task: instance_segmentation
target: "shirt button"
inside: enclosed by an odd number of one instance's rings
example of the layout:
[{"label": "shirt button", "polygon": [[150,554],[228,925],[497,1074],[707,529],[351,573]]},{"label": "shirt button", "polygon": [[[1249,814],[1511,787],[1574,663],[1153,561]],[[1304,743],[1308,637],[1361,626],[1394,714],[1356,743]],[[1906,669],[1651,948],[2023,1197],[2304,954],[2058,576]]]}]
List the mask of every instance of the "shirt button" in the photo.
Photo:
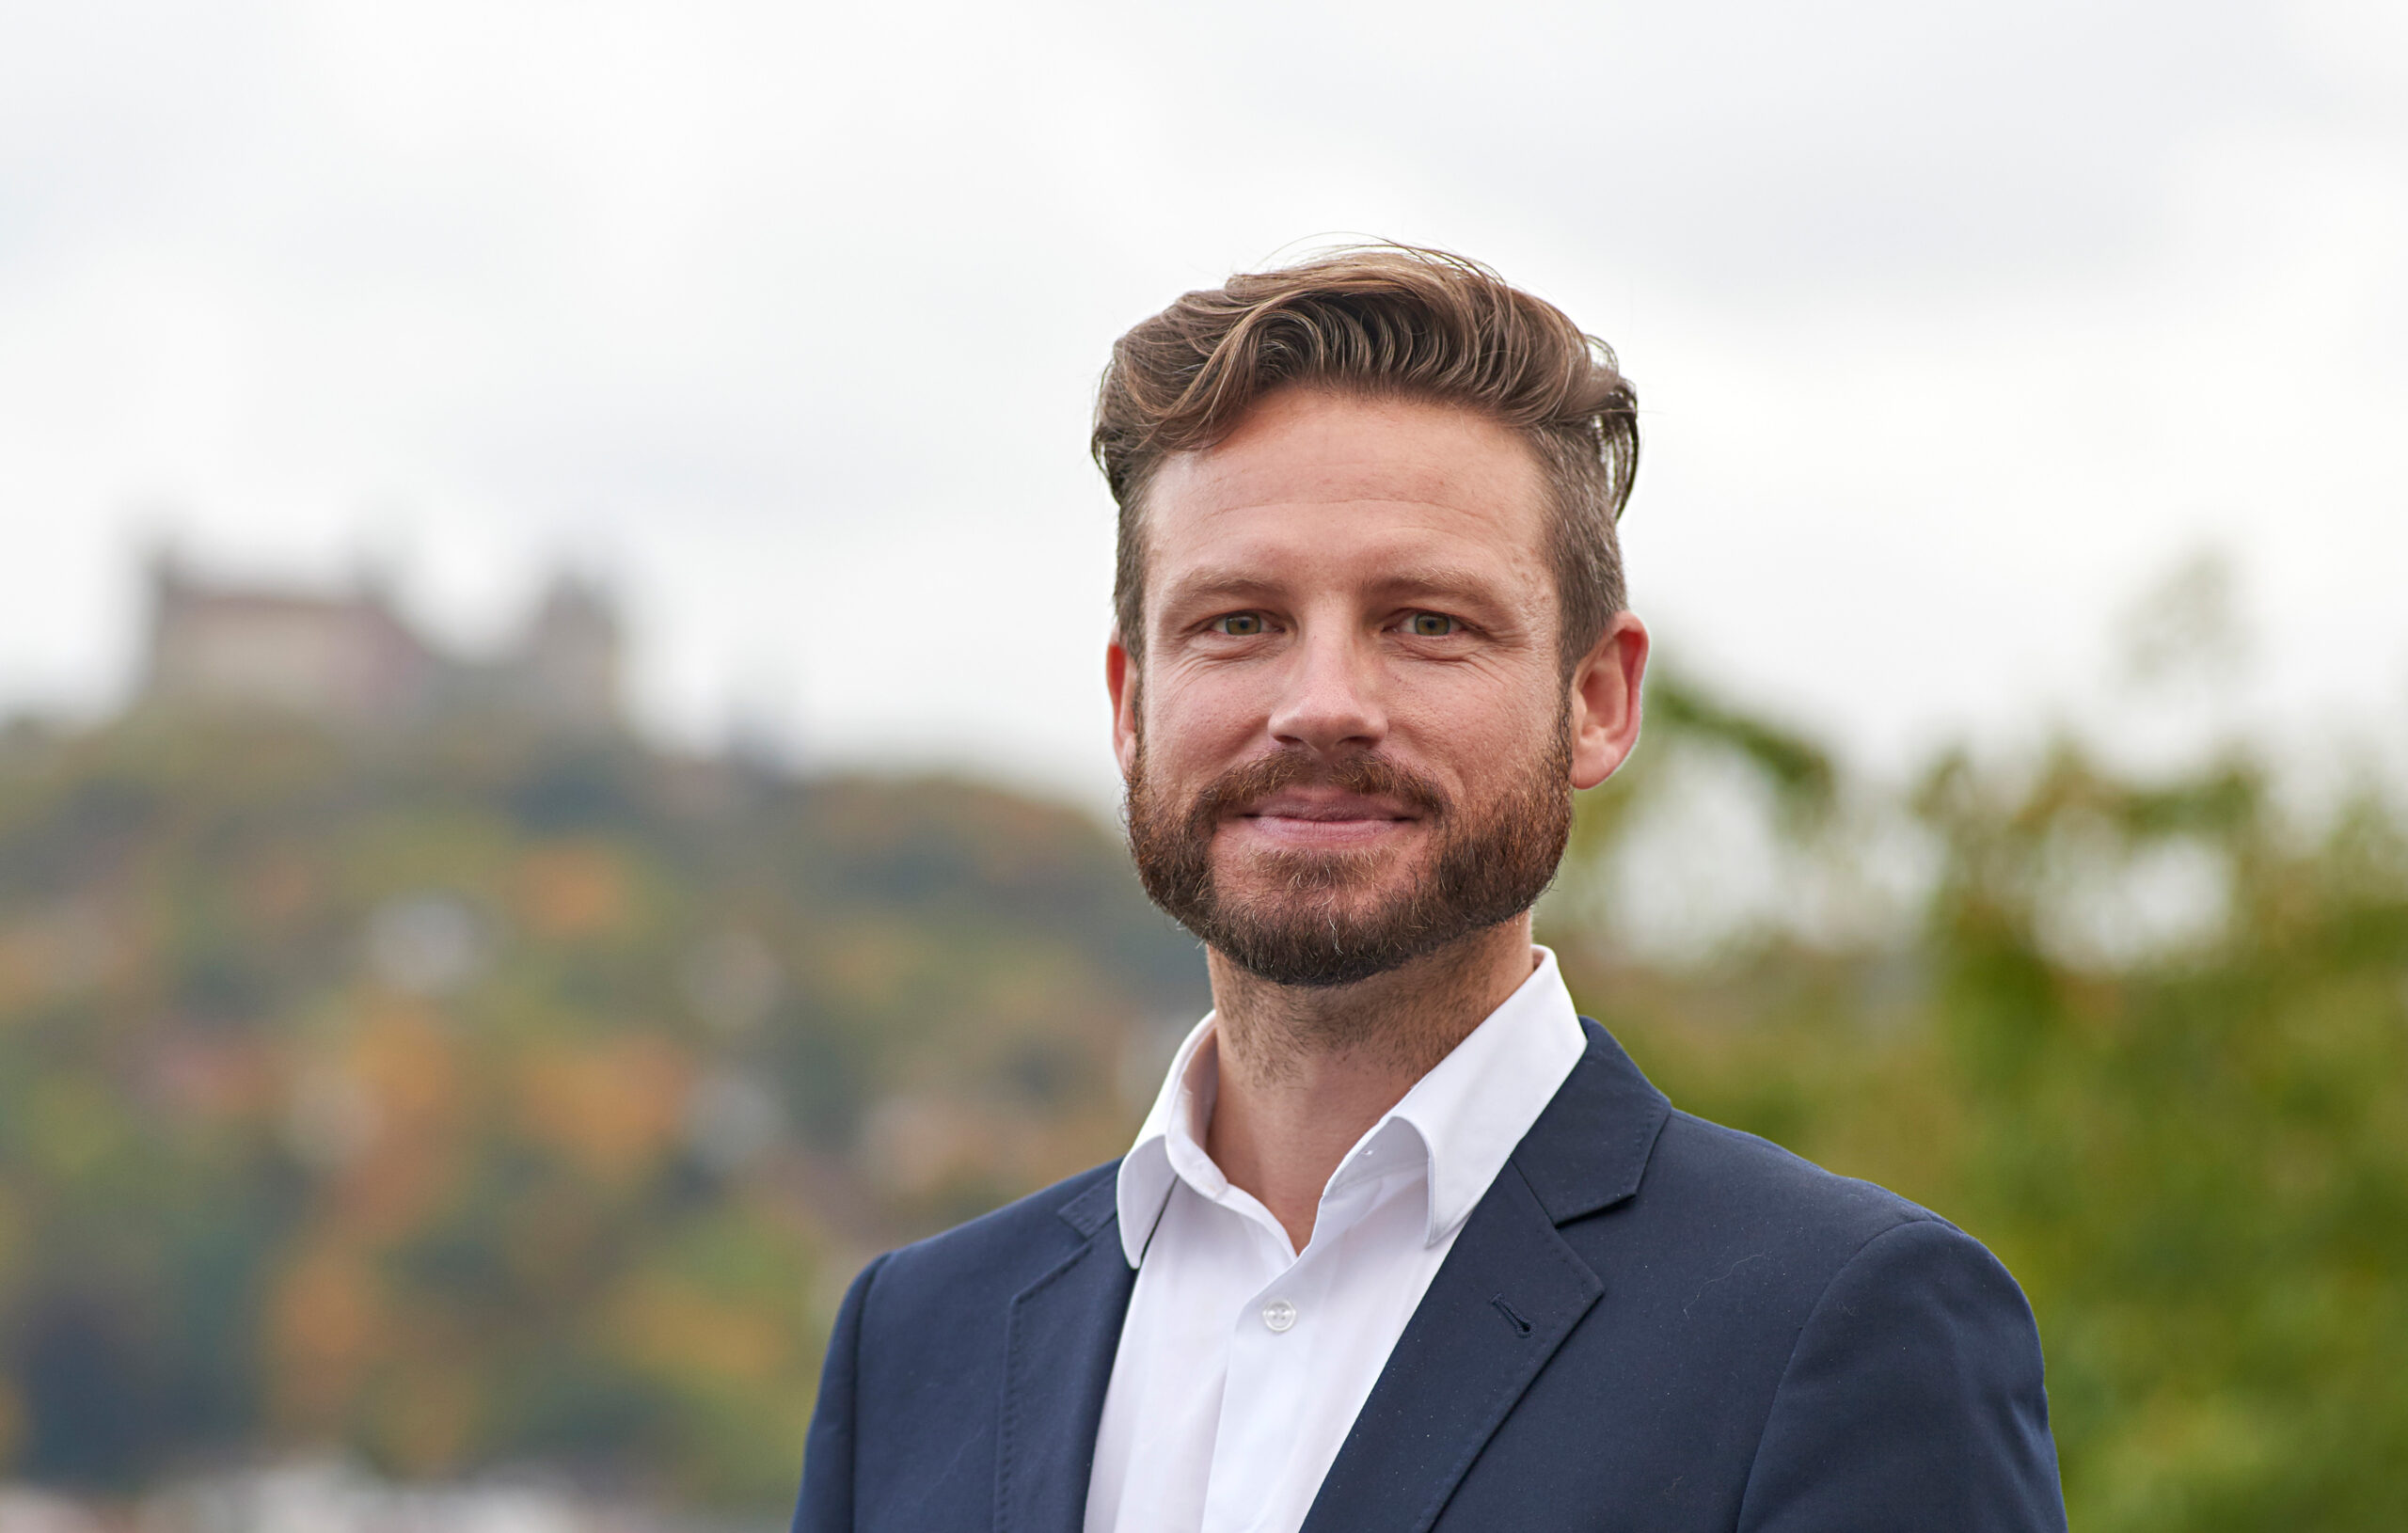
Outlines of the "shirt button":
[{"label": "shirt button", "polygon": [[1298,1317],[1298,1311],[1292,1304],[1283,1299],[1275,1299],[1265,1304],[1259,1313],[1265,1326],[1274,1333],[1285,1333],[1292,1327]]}]

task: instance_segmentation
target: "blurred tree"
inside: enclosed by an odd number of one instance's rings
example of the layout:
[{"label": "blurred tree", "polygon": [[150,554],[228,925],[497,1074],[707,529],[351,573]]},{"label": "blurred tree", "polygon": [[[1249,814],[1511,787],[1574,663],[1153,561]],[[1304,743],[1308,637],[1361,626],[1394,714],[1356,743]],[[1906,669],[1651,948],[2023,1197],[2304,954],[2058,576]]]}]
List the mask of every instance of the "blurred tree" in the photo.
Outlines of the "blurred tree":
[{"label": "blurred tree", "polygon": [[[1997,1250],[2031,1296],[2047,1346],[2052,1410],[2073,1526],[2122,1530],[2400,1527],[2408,1512],[2408,839],[2396,807],[2371,787],[2316,826],[2286,820],[2257,766],[2216,760],[2157,782],[2129,782],[2068,743],[2028,770],[1949,755],[1892,812],[1921,843],[1929,867],[1918,921],[1885,944],[1835,949],[1779,929],[1745,934],[1702,965],[1666,969],[1590,925],[1552,930],[1579,992],[1680,1105],[1773,1139],[1838,1171],[1877,1180],[1946,1214]],[[1734,752],[1765,775],[1776,804],[1819,780],[1790,748],[1765,751],[1703,710],[1676,705],[1650,716],[1676,742]],[[1847,856],[1793,814],[1775,823],[1800,859]],[[1653,784],[1638,775],[1604,791],[1641,802]]]},{"label": "blurred tree", "polygon": [[[363,740],[263,719],[146,718],[83,734],[10,729],[0,751],[0,1454],[18,1476],[128,1486],[198,1458],[341,1445],[410,1477],[529,1461],[731,1506],[773,1507],[790,1493],[830,1306],[861,1258],[1117,1152],[1150,1088],[1164,1019],[1205,1005],[1196,948],[1147,908],[1111,835],[1079,814],[958,781],[813,780],[492,725]],[[1675,679],[1651,691],[1649,751],[1580,806],[1572,858],[1541,919],[1578,993],[1679,1103],[1925,1202],[1988,1241],[2027,1287],[2048,1345],[2054,1417],[2075,1525],[2111,1530],[2398,1527],[2408,1418],[2408,819],[2378,781],[2320,817],[2286,808],[2258,764],[2234,756],[2140,779],[2068,743],[2021,764],[1948,754],[1904,790],[1851,773],[1811,740]],[[1655,947],[1633,908],[1658,898],[1703,828],[1760,863],[1746,917]],[[2168,632],[2214,605],[2185,596]]]},{"label": "blurred tree", "polygon": [[[732,1505],[767,1506],[789,1495],[832,1302],[860,1258],[991,1198],[1109,1156],[1125,1129],[1117,1061],[1142,1021],[1200,1000],[1195,950],[1145,907],[1111,837],[1078,814],[960,782],[798,782],[747,766],[667,759],[623,741],[497,727],[361,737],[264,718],[148,716],[82,735],[17,736],[0,766],[0,1448],[14,1473],[58,1483],[126,1487],[200,1456],[338,1446],[412,1478],[531,1459]],[[929,1110],[949,1131],[911,1179],[889,1176],[863,1146],[863,1125]]]}]

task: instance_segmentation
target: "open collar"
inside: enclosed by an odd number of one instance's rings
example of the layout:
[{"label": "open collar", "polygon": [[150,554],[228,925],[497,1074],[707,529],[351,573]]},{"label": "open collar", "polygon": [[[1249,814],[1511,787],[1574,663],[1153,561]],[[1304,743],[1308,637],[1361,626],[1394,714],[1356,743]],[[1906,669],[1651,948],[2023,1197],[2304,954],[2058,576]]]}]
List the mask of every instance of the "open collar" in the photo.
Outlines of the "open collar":
[{"label": "open collar", "polygon": [[[1552,951],[1538,947],[1533,971],[1521,986],[1367,1131],[1334,1171],[1324,1195],[1368,1177],[1396,1175],[1402,1159],[1415,1158],[1425,1184],[1427,1241],[1434,1243],[1458,1230],[1590,1046]],[[1215,1017],[1209,1013],[1183,1040],[1117,1178],[1117,1200],[1123,1252],[1133,1269],[1139,1263],[1174,1183],[1183,1179],[1208,1199],[1224,1199],[1228,1184],[1201,1147],[1217,1087]]]}]

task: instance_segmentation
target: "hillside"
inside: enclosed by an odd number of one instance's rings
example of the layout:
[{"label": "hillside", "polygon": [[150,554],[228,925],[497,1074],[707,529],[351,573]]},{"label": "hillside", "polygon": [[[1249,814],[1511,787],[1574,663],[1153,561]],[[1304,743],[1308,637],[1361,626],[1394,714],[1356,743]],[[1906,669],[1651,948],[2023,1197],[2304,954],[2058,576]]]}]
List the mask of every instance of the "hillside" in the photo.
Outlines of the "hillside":
[{"label": "hillside", "polygon": [[789,1493],[832,1302],[863,1255],[1115,1153],[1133,1120],[1122,1083],[1151,1069],[1164,1020],[1201,1011],[1196,949],[1144,905],[1115,838],[1077,813],[957,781],[804,780],[655,754],[625,739],[560,740],[483,724],[379,741],[261,719],[141,718],[79,737],[12,731],[0,757],[0,1459],[34,1479],[122,1485],[214,1455],[345,1443],[405,1478],[531,1459],[633,1479],[677,1495],[762,1505]]},{"label": "hillside", "polygon": [[[960,781],[807,780],[485,724],[381,737],[151,714],[86,734],[0,731],[0,1464],[10,1478],[96,1488],[150,1485],[192,1466],[341,1449],[411,1483],[530,1464],[661,1501],[768,1511],[791,1494],[829,1312],[863,1257],[1117,1152],[1135,1121],[1172,1035],[1204,1005],[1197,953],[1142,901],[1111,830],[1075,812]],[[2127,1533],[2397,1527],[2408,1414],[2408,822],[2400,783],[2370,759],[2356,788],[2308,811],[2242,753],[2139,780],[2067,741],[2009,760],[1948,753],[1903,784],[1867,779],[1781,729],[1672,682],[1651,684],[1649,744],[1616,783],[1584,798],[1568,873],[1540,912],[1576,993],[1680,1104],[1917,1198],[1988,1242],[2026,1287],[2047,1345],[2052,1414],[2075,1526]],[[1699,934],[1693,883],[1754,877],[1753,916]]]}]

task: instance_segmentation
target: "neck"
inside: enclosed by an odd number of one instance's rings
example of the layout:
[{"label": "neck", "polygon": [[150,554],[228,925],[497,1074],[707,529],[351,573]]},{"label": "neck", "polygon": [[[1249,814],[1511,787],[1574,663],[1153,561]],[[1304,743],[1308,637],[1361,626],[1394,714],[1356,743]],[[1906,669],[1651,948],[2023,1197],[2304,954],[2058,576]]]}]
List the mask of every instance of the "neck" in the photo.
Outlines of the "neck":
[{"label": "neck", "polygon": [[1265,1205],[1300,1252],[1309,1241],[1322,1191],[1349,1148],[1526,980],[1532,971],[1530,918],[1526,914],[1462,940],[1395,971],[1345,987],[1300,988],[1271,984],[1207,950],[1216,1017],[1219,1087],[1204,1146],[1223,1174]]}]

